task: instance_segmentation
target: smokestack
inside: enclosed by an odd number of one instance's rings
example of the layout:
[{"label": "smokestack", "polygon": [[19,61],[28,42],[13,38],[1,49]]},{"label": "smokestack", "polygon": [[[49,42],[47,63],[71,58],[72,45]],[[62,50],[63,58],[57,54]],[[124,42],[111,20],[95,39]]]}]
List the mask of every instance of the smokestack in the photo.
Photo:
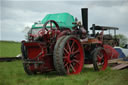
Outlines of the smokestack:
[{"label": "smokestack", "polygon": [[81,12],[82,16],[82,22],[84,27],[87,32],[88,32],[88,8],[82,8],[81,10],[82,14]]}]

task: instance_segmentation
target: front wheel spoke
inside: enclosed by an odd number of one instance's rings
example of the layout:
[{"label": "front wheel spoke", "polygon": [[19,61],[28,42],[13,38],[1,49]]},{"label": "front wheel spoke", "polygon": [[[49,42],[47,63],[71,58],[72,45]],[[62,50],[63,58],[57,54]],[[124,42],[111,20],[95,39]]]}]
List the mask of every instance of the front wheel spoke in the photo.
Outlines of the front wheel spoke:
[{"label": "front wheel spoke", "polygon": [[99,55],[97,56],[98,62],[101,62],[101,58],[102,59]]},{"label": "front wheel spoke", "polygon": [[102,67],[104,65],[101,63],[102,62],[98,63],[98,66]]},{"label": "front wheel spoke", "polygon": [[76,72],[76,71],[73,66],[74,65],[70,64],[71,67],[74,72]]},{"label": "front wheel spoke", "polygon": [[98,67],[100,66],[100,63],[97,63]]},{"label": "front wheel spoke", "polygon": [[100,62],[98,60],[96,61],[99,66],[99,64]]},{"label": "front wheel spoke", "polygon": [[101,61],[101,63],[104,63],[104,58],[102,58]]}]

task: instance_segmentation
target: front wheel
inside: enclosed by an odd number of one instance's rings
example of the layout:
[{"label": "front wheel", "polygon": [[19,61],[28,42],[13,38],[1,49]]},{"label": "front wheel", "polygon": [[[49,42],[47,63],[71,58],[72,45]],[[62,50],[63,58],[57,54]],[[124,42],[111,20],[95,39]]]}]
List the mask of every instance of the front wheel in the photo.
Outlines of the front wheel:
[{"label": "front wheel", "polygon": [[79,41],[76,37],[70,36],[66,36],[58,39],[54,49],[54,54],[53,58],[54,64],[56,70],[59,74],[64,75],[76,74],[80,73],[83,67],[84,62],[84,58],[83,49]]},{"label": "front wheel", "polygon": [[93,58],[93,62],[94,70],[98,71],[103,70],[105,70],[107,67],[108,62],[107,55],[105,51],[102,47],[99,47],[95,49],[92,54]]},{"label": "front wheel", "polygon": [[24,70],[28,75],[32,75],[36,74],[36,71],[33,71],[34,67],[34,65],[26,64],[28,63],[23,63]]}]

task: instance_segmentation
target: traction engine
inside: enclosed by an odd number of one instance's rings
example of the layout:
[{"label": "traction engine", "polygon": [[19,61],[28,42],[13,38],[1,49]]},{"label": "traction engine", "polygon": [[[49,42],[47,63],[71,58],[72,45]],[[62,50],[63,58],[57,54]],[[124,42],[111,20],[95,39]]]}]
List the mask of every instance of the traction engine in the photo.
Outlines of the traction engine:
[{"label": "traction engine", "polygon": [[99,39],[89,33],[88,30],[88,10],[87,8],[83,8],[82,11],[82,18],[83,24],[82,24],[76,19],[74,19],[74,17],[68,13],[49,14],[41,21],[33,24],[31,29],[28,33],[28,40],[26,41],[22,41],[22,44],[21,49],[23,57],[22,56],[23,62],[23,64],[25,72],[30,75],[40,73],[48,72],[52,71],[56,71],[58,74],[62,75],[79,74],[82,70],[84,64],[89,63],[93,63],[94,69],[98,71],[106,69],[108,61],[108,56],[106,51],[102,42],[102,34]]}]

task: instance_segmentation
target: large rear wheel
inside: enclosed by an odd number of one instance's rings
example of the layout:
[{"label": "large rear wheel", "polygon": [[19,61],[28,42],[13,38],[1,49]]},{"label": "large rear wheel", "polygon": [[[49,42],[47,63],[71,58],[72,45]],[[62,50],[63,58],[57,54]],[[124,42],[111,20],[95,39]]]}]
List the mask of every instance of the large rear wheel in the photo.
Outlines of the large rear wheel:
[{"label": "large rear wheel", "polygon": [[76,74],[80,73],[83,67],[84,62],[84,58],[83,49],[79,41],[76,37],[70,36],[66,36],[58,39],[54,49],[54,54],[53,58],[54,62],[54,66],[56,70],[59,74],[64,75]]}]

